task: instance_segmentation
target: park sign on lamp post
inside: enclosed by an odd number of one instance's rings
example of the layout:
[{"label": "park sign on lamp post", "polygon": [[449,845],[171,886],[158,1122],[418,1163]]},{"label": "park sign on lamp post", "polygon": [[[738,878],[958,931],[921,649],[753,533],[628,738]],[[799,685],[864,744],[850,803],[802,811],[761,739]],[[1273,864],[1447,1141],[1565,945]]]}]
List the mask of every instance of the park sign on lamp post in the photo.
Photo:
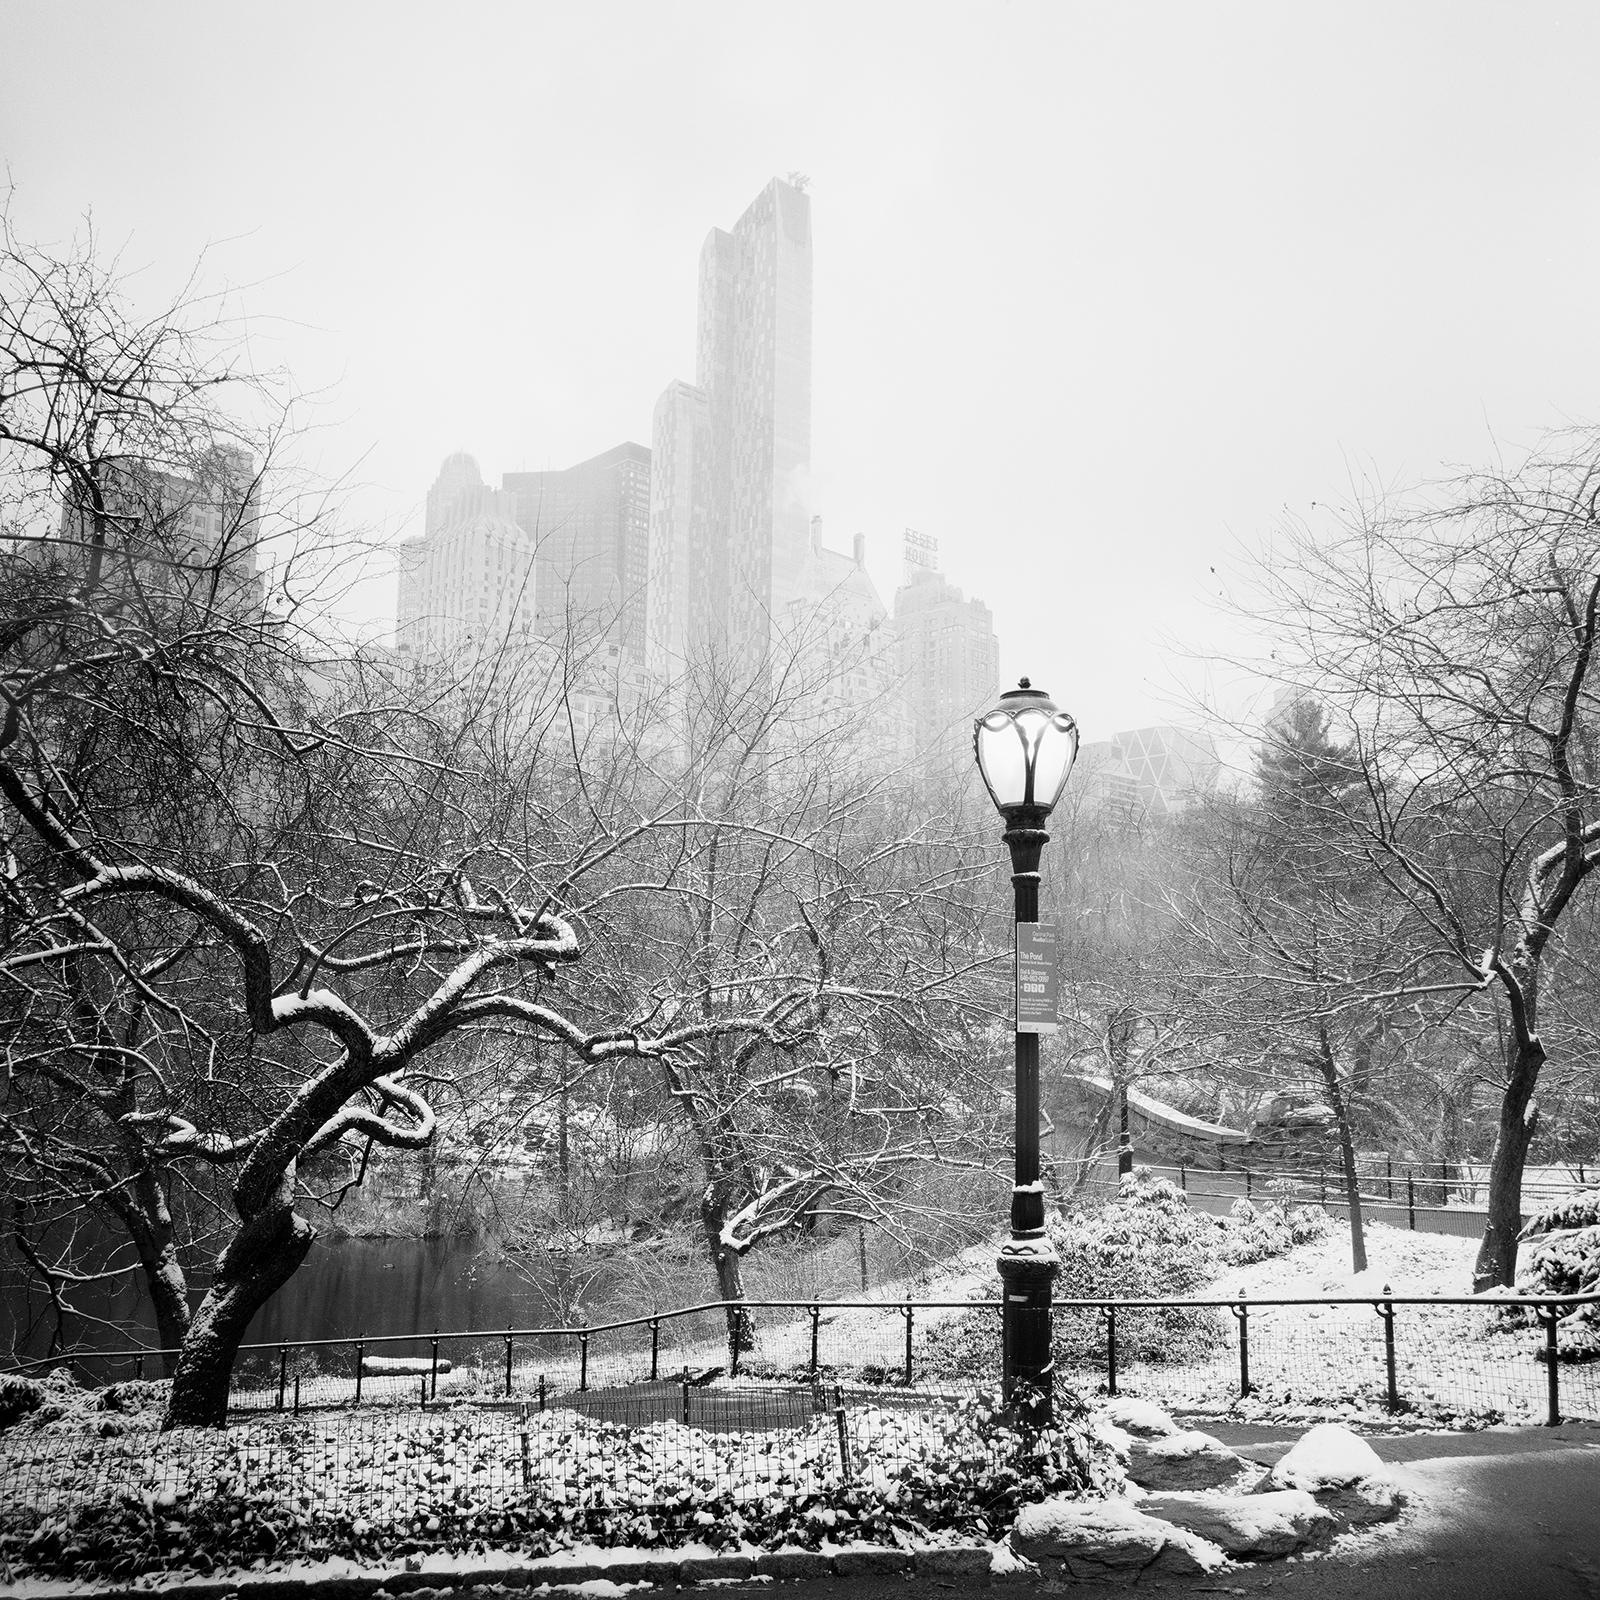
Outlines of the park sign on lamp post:
[{"label": "park sign on lamp post", "polygon": [[1015,1032],[1041,1035],[1057,1032],[1059,1018],[1056,955],[1056,930],[1054,924],[1017,922],[1015,926],[1015,968],[1016,990]]},{"label": "park sign on lamp post", "polygon": [[1015,1172],[1010,1213],[1011,1233],[997,1260],[1003,1288],[1003,1369],[1006,1398],[1025,1404],[1039,1426],[1053,1420],[1052,1287],[1060,1263],[1047,1235],[1040,1169],[1039,1034],[1055,1027],[1053,928],[1039,923],[1039,862],[1049,836],[1043,826],[1063,790],[1079,747],[1075,721],[1025,678],[974,722],[974,749],[981,776],[1006,825],[1002,836],[1011,853],[1017,972],[1015,1040]]}]

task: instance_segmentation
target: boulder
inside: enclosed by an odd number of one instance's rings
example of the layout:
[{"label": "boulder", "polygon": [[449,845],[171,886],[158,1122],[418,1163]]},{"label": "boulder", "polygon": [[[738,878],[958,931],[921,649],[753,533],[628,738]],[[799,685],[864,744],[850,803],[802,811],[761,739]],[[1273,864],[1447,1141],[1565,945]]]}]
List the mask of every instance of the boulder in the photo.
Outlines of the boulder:
[{"label": "boulder", "polygon": [[1346,1524],[1361,1525],[1397,1517],[1402,1500],[1393,1475],[1368,1442],[1339,1424],[1326,1423],[1313,1426],[1277,1463],[1262,1486],[1269,1490],[1301,1490],[1313,1496],[1319,1505]]},{"label": "boulder", "polygon": [[1161,1561],[1156,1570],[1193,1573],[1213,1570],[1224,1559],[1221,1551],[1119,1500],[1078,1500],[1059,1495],[1021,1509],[1010,1537],[1013,1550],[1032,1561],[1056,1559],[1062,1562],[1074,1578],[1133,1577]]},{"label": "boulder", "polygon": [[1259,1470],[1212,1436],[1196,1430],[1182,1430],[1157,1438],[1134,1438],[1127,1459],[1127,1476],[1147,1491],[1190,1491],[1236,1485],[1243,1476]]},{"label": "boulder", "polygon": [[1180,1431],[1177,1424],[1167,1412],[1151,1402],[1130,1396],[1119,1396],[1107,1400],[1100,1408],[1100,1414],[1111,1424],[1136,1438],[1155,1439],[1172,1435]]},{"label": "boulder", "polygon": [[1234,1557],[1253,1560],[1276,1558],[1328,1543],[1339,1529],[1336,1519],[1305,1491],[1289,1489],[1246,1495],[1211,1492],[1154,1494],[1141,1501],[1141,1511],[1147,1517],[1168,1521],[1197,1535]]}]

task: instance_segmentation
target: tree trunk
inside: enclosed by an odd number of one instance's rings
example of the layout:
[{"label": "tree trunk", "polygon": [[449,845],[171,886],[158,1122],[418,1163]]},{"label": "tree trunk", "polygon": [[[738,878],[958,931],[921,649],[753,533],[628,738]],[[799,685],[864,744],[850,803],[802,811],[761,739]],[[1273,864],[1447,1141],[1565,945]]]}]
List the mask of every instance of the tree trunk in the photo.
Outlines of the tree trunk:
[{"label": "tree trunk", "polygon": [[186,1278],[174,1247],[168,1242],[161,1254],[153,1259],[145,1259],[141,1251],[141,1262],[155,1315],[164,1375],[169,1378],[175,1375],[179,1353],[190,1328],[191,1319]]},{"label": "tree trunk", "polygon": [[164,1377],[174,1377],[179,1350],[189,1331],[191,1319],[186,1276],[178,1256],[166,1182],[148,1167],[135,1181],[132,1194],[112,1208],[133,1242],[155,1315]]},{"label": "tree trunk", "polygon": [[701,1203],[702,1228],[717,1280],[719,1296],[725,1304],[730,1369],[738,1354],[754,1348],[754,1321],[745,1304],[745,1292],[742,1280],[742,1259],[738,1251],[725,1244],[723,1238],[726,1210],[718,1184],[708,1184]]},{"label": "tree trunk", "polygon": [[291,1209],[292,1178],[279,1187],[269,1208],[246,1220],[220,1256],[211,1288],[194,1314],[174,1372],[171,1394],[161,1428],[225,1426],[229,1385],[238,1347],[255,1313],[301,1265],[315,1236],[311,1226]]},{"label": "tree trunk", "polygon": [[1522,1227],[1521,1190],[1526,1157],[1536,1131],[1538,1114],[1533,1096],[1545,1053],[1535,1038],[1531,1043],[1508,1045],[1508,1073],[1488,1178],[1486,1227],[1474,1267],[1472,1286],[1474,1294],[1495,1287],[1513,1287],[1516,1275],[1519,1236]]},{"label": "tree trunk", "polygon": [[1354,1274],[1365,1272],[1368,1265],[1356,1158],[1346,1099],[1331,1044],[1324,1029],[1319,1040],[1318,1062],[1335,1122],[1347,1204],[1349,1209],[1352,1264]]},{"label": "tree trunk", "polygon": [[1118,1166],[1119,1180],[1130,1175],[1133,1170],[1133,1150],[1131,1136],[1127,1086],[1123,1084],[1118,1089],[1119,1134],[1118,1151]]}]

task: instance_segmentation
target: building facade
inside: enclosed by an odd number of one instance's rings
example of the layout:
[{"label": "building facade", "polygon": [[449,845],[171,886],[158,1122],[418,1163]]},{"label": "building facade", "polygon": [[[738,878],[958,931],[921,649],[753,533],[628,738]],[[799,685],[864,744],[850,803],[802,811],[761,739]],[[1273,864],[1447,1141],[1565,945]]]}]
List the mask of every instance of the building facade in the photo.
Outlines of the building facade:
[{"label": "building facade", "polygon": [[563,471],[505,473],[502,482],[513,516],[536,550],[535,609],[537,632],[546,639],[608,640],[631,666],[642,667],[646,658],[649,579],[652,452],[637,443],[626,442]]},{"label": "building facade", "polygon": [[697,383],[670,385],[656,408],[655,453],[672,463],[655,485],[651,513],[651,569],[665,580],[653,596],[650,635],[654,657],[669,671],[679,670],[694,649],[724,647],[742,665],[760,661],[773,643],[774,629],[807,594],[811,553],[810,502],[812,246],[809,198],[797,184],[774,178],[729,231],[714,229],[701,250],[697,326]]},{"label": "building facade", "polygon": [[447,459],[428,495],[423,536],[399,548],[396,648],[413,658],[440,657],[453,659],[499,647],[519,636],[531,636],[535,619],[535,552],[533,542],[516,522],[512,497],[485,485],[474,459],[460,453]]},{"label": "building facade", "polygon": [[971,765],[972,720],[992,703],[998,694],[998,645],[989,608],[980,600],[967,597],[938,571],[937,541],[907,528],[904,547],[904,581],[895,594],[893,615],[894,657],[906,744],[906,760]]}]

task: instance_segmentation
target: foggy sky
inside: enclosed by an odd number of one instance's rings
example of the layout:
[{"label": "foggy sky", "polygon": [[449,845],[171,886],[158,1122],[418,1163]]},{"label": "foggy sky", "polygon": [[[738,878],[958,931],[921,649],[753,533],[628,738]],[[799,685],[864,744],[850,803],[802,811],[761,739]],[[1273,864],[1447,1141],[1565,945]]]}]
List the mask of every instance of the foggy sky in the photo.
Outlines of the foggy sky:
[{"label": "foggy sky", "polygon": [[[203,4],[75,5],[0,0],[0,143],[19,232],[59,241],[87,212],[151,292],[185,273],[209,243],[202,281],[240,285],[258,360],[286,363],[318,401],[319,458],[360,485],[349,508],[396,539],[420,529],[422,497],[447,451],[471,449],[487,473],[566,466],[629,438],[648,445],[652,403],[669,379],[693,377],[696,260],[706,231],[731,224],[773,174],[809,174],[815,231],[814,500],[836,549],[864,530],[878,588],[891,599],[903,525],[938,535],[948,576],[995,610],[1004,678],[1028,671],[1078,716],[1088,738],[1186,715],[1171,699],[1177,678],[1206,679],[1168,645],[1229,638],[1204,603],[1226,585],[1236,549],[1366,479],[1398,485],[1521,449],[1544,427],[1596,416],[1600,13],[1586,5],[821,4]],[[360,600],[368,616],[392,611],[392,584],[373,584]]]}]

